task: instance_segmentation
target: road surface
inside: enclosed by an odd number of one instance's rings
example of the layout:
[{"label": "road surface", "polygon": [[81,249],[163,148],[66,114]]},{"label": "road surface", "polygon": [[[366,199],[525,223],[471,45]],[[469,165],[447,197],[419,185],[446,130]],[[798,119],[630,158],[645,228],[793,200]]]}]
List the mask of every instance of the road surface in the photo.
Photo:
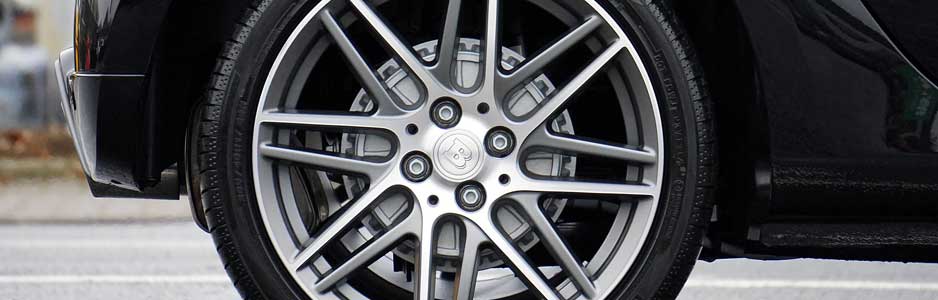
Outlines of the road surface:
[{"label": "road surface", "polygon": [[[49,299],[63,300],[74,299],[202,299],[206,300],[239,299],[224,273],[209,237],[189,222],[151,223],[113,223],[105,225],[92,225],[80,223],[42,224],[14,224],[0,225],[0,299],[20,300]],[[784,299],[864,300],[869,299],[938,299],[938,265],[800,260],[773,262],[762,262],[743,260],[730,260],[714,263],[700,263],[681,296],[681,300]]]}]

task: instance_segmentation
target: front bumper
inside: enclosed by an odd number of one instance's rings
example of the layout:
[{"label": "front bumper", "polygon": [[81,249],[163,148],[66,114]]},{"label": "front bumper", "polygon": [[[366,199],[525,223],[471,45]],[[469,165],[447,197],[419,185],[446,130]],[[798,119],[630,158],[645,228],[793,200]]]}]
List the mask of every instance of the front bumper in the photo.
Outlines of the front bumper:
[{"label": "front bumper", "polygon": [[88,180],[93,194],[98,197],[177,199],[180,191],[175,168],[164,171],[158,183],[152,185],[144,184],[135,170],[140,170],[135,162],[139,161],[138,154],[142,151],[140,126],[131,126],[139,123],[139,112],[144,95],[139,94],[146,88],[146,79],[145,75],[127,74],[105,74],[79,73],[75,71],[75,52],[72,48],[62,51],[55,63],[55,70],[61,98],[61,106],[80,161]]}]

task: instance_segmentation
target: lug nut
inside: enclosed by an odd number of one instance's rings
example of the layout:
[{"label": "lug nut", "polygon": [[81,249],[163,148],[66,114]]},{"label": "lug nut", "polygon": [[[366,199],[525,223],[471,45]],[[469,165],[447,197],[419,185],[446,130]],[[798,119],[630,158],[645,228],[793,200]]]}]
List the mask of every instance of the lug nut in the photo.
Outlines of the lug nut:
[{"label": "lug nut", "polygon": [[432,166],[428,158],[424,155],[420,153],[411,153],[405,158],[402,164],[403,173],[407,179],[416,182],[420,182],[426,180],[432,172]]},{"label": "lug nut", "polygon": [[512,133],[506,129],[502,128],[496,128],[489,132],[486,139],[486,149],[489,154],[496,157],[504,157],[509,155],[514,149],[514,137]]},{"label": "lug nut", "polygon": [[459,188],[457,192],[457,199],[460,206],[461,207],[466,210],[473,211],[481,208],[485,201],[485,192],[483,188],[477,184],[473,183],[468,183]]},{"label": "lug nut", "polygon": [[433,106],[431,110],[431,118],[435,124],[442,128],[450,128],[454,126],[459,122],[461,115],[461,109],[457,103],[452,98],[444,98],[437,101]]},{"label": "lug nut", "polygon": [[455,109],[453,106],[444,104],[440,106],[438,111],[437,112],[437,118],[442,122],[450,122],[455,119],[456,114],[455,113]]}]

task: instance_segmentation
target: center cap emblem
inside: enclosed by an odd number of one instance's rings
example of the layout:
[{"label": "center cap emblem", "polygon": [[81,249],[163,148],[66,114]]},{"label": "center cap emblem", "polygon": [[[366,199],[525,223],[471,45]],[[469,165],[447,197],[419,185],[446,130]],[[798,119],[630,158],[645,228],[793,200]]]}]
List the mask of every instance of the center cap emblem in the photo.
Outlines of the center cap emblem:
[{"label": "center cap emblem", "polygon": [[461,131],[456,131],[443,136],[436,144],[435,149],[434,160],[440,173],[449,179],[457,181],[465,180],[474,175],[480,169],[482,158],[482,151],[480,142],[467,132]]}]

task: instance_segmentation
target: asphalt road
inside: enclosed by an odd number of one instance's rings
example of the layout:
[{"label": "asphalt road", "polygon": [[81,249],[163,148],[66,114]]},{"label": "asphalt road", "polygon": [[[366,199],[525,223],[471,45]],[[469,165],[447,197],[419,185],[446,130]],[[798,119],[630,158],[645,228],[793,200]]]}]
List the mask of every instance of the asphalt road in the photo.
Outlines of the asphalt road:
[{"label": "asphalt road", "polygon": [[[209,237],[188,222],[168,223],[92,225],[74,224],[46,225],[0,225],[0,300],[66,299],[239,299],[224,274]],[[800,260],[773,262],[732,260],[713,263],[700,263],[681,296],[681,300],[718,299],[722,300],[741,299],[830,299],[862,300],[867,299],[938,299],[938,265]]]}]

